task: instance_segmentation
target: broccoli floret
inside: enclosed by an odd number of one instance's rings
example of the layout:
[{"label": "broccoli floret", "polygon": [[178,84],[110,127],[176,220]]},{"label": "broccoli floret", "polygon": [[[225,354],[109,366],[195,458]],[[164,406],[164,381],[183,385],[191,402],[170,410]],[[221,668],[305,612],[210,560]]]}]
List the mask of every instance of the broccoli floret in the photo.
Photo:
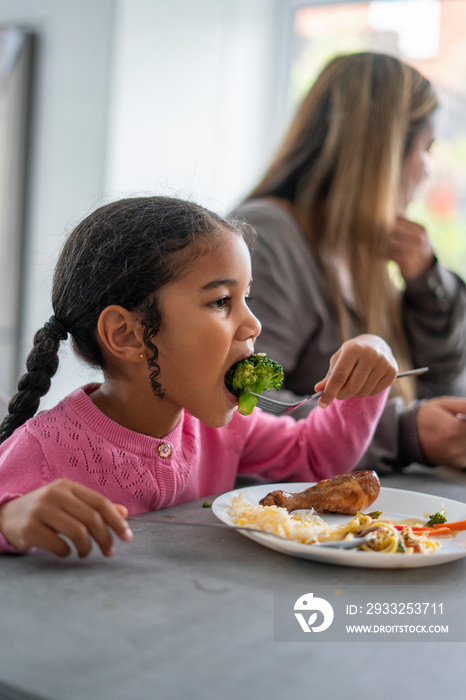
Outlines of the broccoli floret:
[{"label": "broccoli floret", "polygon": [[435,524],[442,524],[447,522],[447,518],[445,517],[444,513],[440,512],[437,512],[437,513],[430,515],[428,520],[426,524],[427,526],[431,526]]},{"label": "broccoli floret", "polygon": [[265,390],[276,389],[280,389],[284,376],[283,368],[276,362],[272,360],[264,353],[257,353],[249,357],[234,364],[227,372],[225,376],[225,383],[228,389],[238,397],[238,412],[245,416],[251,414],[257,403],[258,398],[247,392],[252,391],[258,394]]}]

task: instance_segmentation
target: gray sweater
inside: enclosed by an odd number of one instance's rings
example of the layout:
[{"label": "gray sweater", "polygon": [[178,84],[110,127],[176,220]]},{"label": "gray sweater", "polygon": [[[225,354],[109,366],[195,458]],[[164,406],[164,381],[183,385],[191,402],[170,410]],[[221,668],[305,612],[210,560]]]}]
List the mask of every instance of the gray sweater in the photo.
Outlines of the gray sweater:
[{"label": "gray sweater", "polygon": [[[340,347],[342,341],[334,307],[323,274],[302,231],[295,220],[284,208],[270,200],[256,199],[242,204],[232,212],[232,216],[243,219],[254,226],[258,234],[257,246],[253,254],[253,281],[250,307],[262,324],[262,332],[256,344],[256,351],[263,351],[283,366],[285,373],[284,389],[277,394],[277,398],[290,401],[314,392],[314,384],[325,376],[331,355]],[[400,397],[390,399],[380,421],[372,445],[359,463],[358,468],[373,468],[382,473],[392,469],[399,470],[413,462],[426,463],[418,440],[416,418],[420,400],[442,395],[466,396],[466,286],[458,276],[442,267],[437,263],[419,278],[408,283],[403,295],[403,321],[411,349],[413,366],[428,366],[431,370],[417,380],[417,401],[406,410]],[[312,403],[290,414],[299,419],[312,409]],[[354,335],[360,334],[354,322],[352,331]]]}]

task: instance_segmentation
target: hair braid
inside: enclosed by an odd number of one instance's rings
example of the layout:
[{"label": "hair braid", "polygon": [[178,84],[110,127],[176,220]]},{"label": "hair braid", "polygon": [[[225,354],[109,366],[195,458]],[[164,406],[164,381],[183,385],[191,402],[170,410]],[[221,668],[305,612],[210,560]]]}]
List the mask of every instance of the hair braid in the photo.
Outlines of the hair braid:
[{"label": "hair braid", "polygon": [[27,372],[21,376],[18,382],[18,391],[11,399],[9,403],[9,413],[4,419],[0,428],[0,442],[5,441],[18,427],[35,414],[39,406],[40,398],[48,392],[51,384],[51,379],[55,374],[59,365],[58,354],[60,339],[57,334],[46,324],[43,328],[38,330],[34,336],[33,347],[27,358],[26,365]]}]

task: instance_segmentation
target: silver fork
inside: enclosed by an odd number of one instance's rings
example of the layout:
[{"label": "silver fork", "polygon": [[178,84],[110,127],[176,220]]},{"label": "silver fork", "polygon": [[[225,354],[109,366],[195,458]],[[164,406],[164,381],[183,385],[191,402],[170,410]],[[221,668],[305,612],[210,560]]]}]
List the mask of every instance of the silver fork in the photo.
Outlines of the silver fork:
[{"label": "silver fork", "polygon": [[[195,527],[236,530],[256,533],[272,537],[290,543],[292,540],[276,533],[252,527],[235,525],[228,525],[224,523],[214,523],[192,522],[177,520],[157,518],[132,516],[128,518],[128,522],[136,521],[157,523],[159,525],[173,525]],[[335,540],[311,543],[314,546],[327,548],[344,549],[352,549],[357,548],[372,538],[372,532],[364,536],[356,537],[350,540]]]},{"label": "silver fork", "polygon": [[[303,405],[318,398],[323,394],[322,390],[297,402],[291,403],[284,402],[270,397],[267,395],[260,394],[250,391],[250,394],[258,397],[257,406],[271,413],[278,414],[282,414],[290,412]],[[402,372],[397,375],[397,379],[400,378],[412,375],[419,375],[428,371],[429,367],[423,367]]]}]

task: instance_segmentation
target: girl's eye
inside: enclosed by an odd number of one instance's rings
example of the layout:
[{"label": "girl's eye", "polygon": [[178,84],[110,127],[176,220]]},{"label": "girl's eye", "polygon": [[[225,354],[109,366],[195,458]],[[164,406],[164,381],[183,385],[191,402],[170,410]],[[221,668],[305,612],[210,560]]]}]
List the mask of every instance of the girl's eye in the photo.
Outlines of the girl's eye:
[{"label": "girl's eye", "polygon": [[229,304],[232,298],[228,296],[224,296],[212,302],[211,301],[211,306],[218,309],[222,309],[226,308]]}]

